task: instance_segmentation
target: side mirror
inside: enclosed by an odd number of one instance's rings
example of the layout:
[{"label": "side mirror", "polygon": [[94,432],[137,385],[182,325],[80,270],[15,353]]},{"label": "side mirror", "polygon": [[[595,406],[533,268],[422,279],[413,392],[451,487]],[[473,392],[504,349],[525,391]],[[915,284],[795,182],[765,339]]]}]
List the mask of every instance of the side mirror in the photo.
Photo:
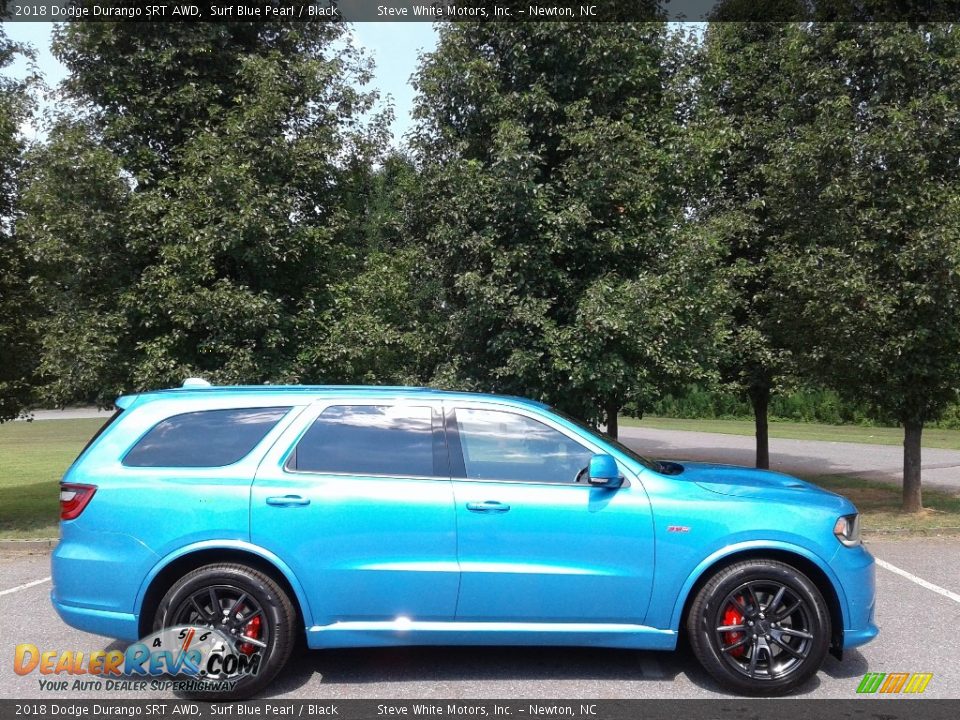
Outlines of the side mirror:
[{"label": "side mirror", "polygon": [[615,460],[611,455],[605,454],[596,454],[591,457],[588,469],[588,478],[590,485],[595,487],[616,488],[620,487],[623,482],[623,477],[620,473],[618,466]]}]

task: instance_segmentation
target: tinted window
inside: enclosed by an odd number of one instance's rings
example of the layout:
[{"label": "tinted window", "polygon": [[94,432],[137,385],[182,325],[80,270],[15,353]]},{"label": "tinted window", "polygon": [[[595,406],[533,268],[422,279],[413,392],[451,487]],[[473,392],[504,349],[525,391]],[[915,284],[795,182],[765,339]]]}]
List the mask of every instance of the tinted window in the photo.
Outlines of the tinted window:
[{"label": "tinted window", "polygon": [[343,473],[364,475],[434,476],[434,440],[430,407],[357,406],[333,406],[324,410],[297,445],[291,464],[298,470],[314,472]]},{"label": "tinted window", "polygon": [[290,408],[284,407],[215,410],[187,413],[171,417],[154,426],[125,456],[124,465],[138,467],[216,467],[228,465],[238,461],[248,454],[278,422]]},{"label": "tinted window", "polygon": [[551,412],[564,418],[578,427],[583,431],[602,442],[611,445],[646,468],[659,472],[664,472],[664,466],[658,461],[646,458],[624,444],[608,435],[599,431],[593,427],[555,408],[551,407]]},{"label": "tinted window", "polygon": [[580,470],[588,466],[592,452],[558,431],[534,419],[508,412],[457,408],[456,413],[459,438],[463,453],[467,478],[482,480],[516,480],[536,482],[573,483]]}]

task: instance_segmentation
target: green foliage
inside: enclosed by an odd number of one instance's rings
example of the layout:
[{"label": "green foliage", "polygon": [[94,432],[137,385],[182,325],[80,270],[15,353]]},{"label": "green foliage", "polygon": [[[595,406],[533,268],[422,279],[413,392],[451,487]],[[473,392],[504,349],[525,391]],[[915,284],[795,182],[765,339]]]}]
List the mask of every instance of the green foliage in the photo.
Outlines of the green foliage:
[{"label": "green foliage", "polygon": [[423,384],[432,378],[436,368],[445,358],[444,347],[438,340],[442,319],[435,301],[436,289],[432,281],[423,279],[422,254],[417,247],[409,247],[390,253],[376,250],[369,255],[360,273],[334,288],[334,303],[328,315],[328,341],[316,348],[317,356],[313,361],[325,369],[326,375],[345,382],[363,384]]},{"label": "green foliage", "polygon": [[415,148],[423,169],[423,212],[429,268],[442,291],[443,331],[451,358],[437,372],[462,387],[511,392],[543,398],[588,419],[602,420],[628,401],[647,401],[672,382],[709,373],[709,354],[717,338],[716,310],[720,300],[710,272],[717,249],[711,238],[682,232],[686,179],[691,171],[681,148],[679,91],[670,72],[672,46],[664,24],[456,24],[441,28],[438,49],[427,57],[415,81],[419,91]]},{"label": "green foliage", "polygon": [[[784,216],[803,216],[807,197],[790,193],[792,177],[778,171],[782,163],[782,141],[791,134],[794,120],[783,109],[796,101],[790,79],[784,72],[788,43],[796,26],[780,23],[748,23],[722,22],[709,25],[698,61],[698,100],[690,133],[690,144],[704,157],[704,191],[697,206],[697,223],[721,237],[724,250],[724,275],[731,298],[731,337],[722,350],[721,369],[725,381],[756,402],[766,403],[766,397],[789,384],[792,368],[789,349],[793,328],[789,317],[776,312],[779,292],[771,268],[783,250],[788,229],[782,221]],[[790,204],[789,212],[773,211],[773,197],[780,204]]]},{"label": "green foliage", "polygon": [[419,176],[410,159],[394,150],[371,175],[361,225],[362,240],[356,247],[362,260],[355,273],[347,274],[331,288],[332,303],[323,317],[324,341],[303,349],[304,361],[321,375],[342,382],[361,384],[398,384],[419,385],[438,380],[435,376],[437,367],[447,358],[447,349],[442,342],[443,315],[439,303],[439,288],[425,268],[426,258],[414,219],[419,197]]},{"label": "green foliage", "polygon": [[823,24],[797,30],[790,46],[790,76],[798,101],[784,111],[797,130],[781,140],[784,160],[778,171],[792,193],[809,198],[801,214],[792,205],[776,206],[789,233],[790,251],[780,257],[774,271],[784,291],[776,306],[782,320],[791,323],[795,348],[811,372],[846,397],[865,402],[905,424],[935,421],[954,400],[960,383],[960,231],[956,220],[960,211],[960,170],[955,157],[960,141],[960,28],[946,25],[915,26],[889,24]]},{"label": "green foliage", "polygon": [[[0,76],[0,422],[18,416],[29,402],[32,394],[31,386],[36,358],[36,338],[29,326],[36,309],[31,300],[28,280],[22,272],[22,258],[13,233],[19,206],[19,186],[24,142],[19,127],[30,117],[31,101],[29,90],[32,80],[16,81]],[[9,41],[0,27],[0,71],[9,66],[17,54],[29,54],[29,50]]]},{"label": "green foliage", "polygon": [[53,50],[72,72],[64,87],[78,112],[62,118],[47,145],[32,157],[23,234],[43,296],[49,299],[52,319],[45,324],[43,365],[46,398],[61,404],[73,401],[108,403],[120,392],[178,384],[185,376],[200,375],[219,383],[320,380],[324,367],[312,361],[327,340],[325,313],[333,302],[332,288],[362,268],[364,249],[363,222],[372,164],[384,145],[387,114],[375,112],[376,95],[359,89],[369,77],[369,65],[343,38],[344,26],[326,23],[225,23],[189,25],[139,24],[68,24],[58,29]]},{"label": "green foliage", "polygon": [[[868,406],[844,400],[837,392],[827,389],[795,389],[782,391],[771,399],[769,411],[770,417],[775,420],[840,425],[885,426],[895,425],[895,420],[888,418],[876,418]],[[669,393],[649,406],[648,413],[659,417],[701,419],[753,419],[753,413],[750,403],[741,395],[735,392],[709,389],[692,384],[679,392]],[[942,427],[959,427],[946,424]]]},{"label": "green foliage", "polygon": [[108,150],[100,146],[90,129],[81,124],[60,123],[51,132],[47,143],[27,155],[22,203],[24,214],[18,226],[18,239],[25,252],[36,300],[46,310],[38,329],[41,339],[41,359],[39,369],[45,399],[65,405],[74,400],[97,400],[106,404],[127,389],[126,382],[135,349],[123,307],[144,260],[131,249],[124,226],[132,192],[124,178],[119,160]]},{"label": "green foliage", "polygon": [[773,272],[782,291],[776,310],[793,329],[792,342],[797,355],[817,380],[898,419],[905,431],[903,510],[921,511],[921,435],[924,424],[937,419],[956,398],[960,380],[960,230],[956,221],[960,208],[960,171],[955,154],[960,141],[960,28],[947,24],[830,24],[797,26],[790,43],[786,73],[792,81],[797,101],[783,111],[795,130],[780,140],[784,162],[772,169],[791,196],[809,199],[801,203],[772,204],[789,234],[791,248],[777,259]]},{"label": "green foliage", "polygon": [[276,134],[279,128],[301,136],[323,125],[334,131],[338,113],[349,116],[366,106],[367,98],[343,81],[356,74],[361,83],[369,80],[369,68],[358,66],[355,52],[348,47],[333,47],[345,29],[336,23],[270,23],[129,23],[63,24],[55,26],[52,52],[70,71],[62,89],[93,121],[108,148],[116,152],[139,185],[152,185],[179,168],[183,158],[180,148],[210,132],[227,126],[249,146],[282,144]]}]

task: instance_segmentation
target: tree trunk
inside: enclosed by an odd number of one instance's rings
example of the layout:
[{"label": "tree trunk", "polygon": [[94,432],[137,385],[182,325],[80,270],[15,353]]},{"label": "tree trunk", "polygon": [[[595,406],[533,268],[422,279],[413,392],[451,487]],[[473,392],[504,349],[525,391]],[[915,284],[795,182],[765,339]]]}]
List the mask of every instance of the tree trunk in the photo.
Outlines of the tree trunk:
[{"label": "tree trunk", "polygon": [[749,393],[755,419],[756,453],[756,468],[769,469],[768,411],[770,396],[770,387],[766,384],[751,387]]},{"label": "tree trunk", "polygon": [[616,440],[618,437],[618,422],[619,404],[615,401],[607,401],[606,408],[606,433]]},{"label": "tree trunk", "polygon": [[911,421],[904,423],[904,461],[902,511],[906,513],[919,513],[922,509],[921,478],[921,442],[923,426],[922,422]]}]

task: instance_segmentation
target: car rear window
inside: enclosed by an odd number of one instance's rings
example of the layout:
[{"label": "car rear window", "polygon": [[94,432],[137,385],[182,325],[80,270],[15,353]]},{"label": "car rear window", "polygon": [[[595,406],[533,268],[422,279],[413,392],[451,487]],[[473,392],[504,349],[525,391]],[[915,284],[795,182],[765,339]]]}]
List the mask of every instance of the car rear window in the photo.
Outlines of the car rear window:
[{"label": "car rear window", "polygon": [[248,454],[291,408],[288,407],[254,408],[211,410],[180,414],[163,420],[146,433],[126,455],[122,464],[132,467],[221,467],[237,462]]},{"label": "car rear window", "polygon": [[430,407],[343,405],[328,407],[323,411],[298,444],[288,466],[299,471],[364,475],[384,475],[414,477],[434,477],[434,435]]}]

